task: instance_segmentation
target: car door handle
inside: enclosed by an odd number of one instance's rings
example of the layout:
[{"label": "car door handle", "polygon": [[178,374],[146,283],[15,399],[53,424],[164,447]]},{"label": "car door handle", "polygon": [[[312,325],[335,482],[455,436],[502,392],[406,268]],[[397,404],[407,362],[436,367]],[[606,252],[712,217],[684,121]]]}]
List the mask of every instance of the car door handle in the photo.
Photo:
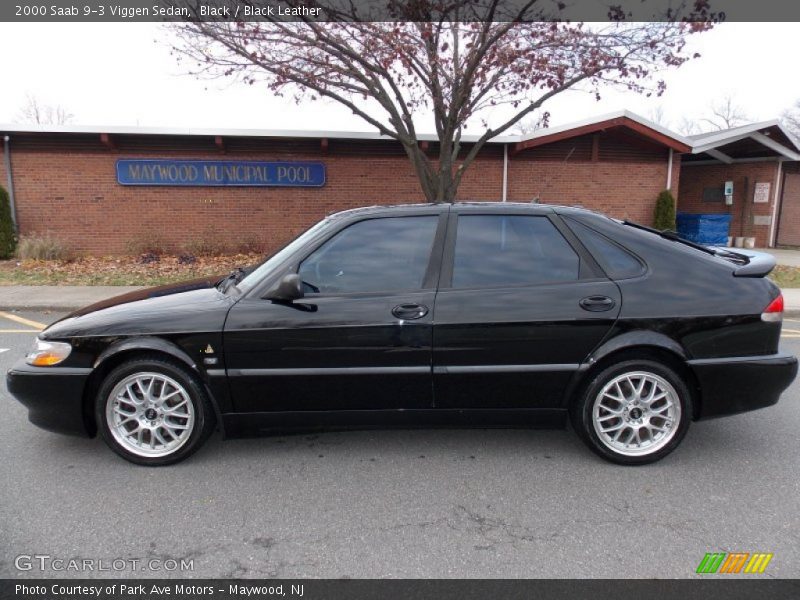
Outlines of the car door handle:
[{"label": "car door handle", "polygon": [[399,319],[406,320],[412,320],[424,317],[429,311],[428,307],[420,304],[401,304],[392,309],[392,314]]},{"label": "car door handle", "polygon": [[615,302],[612,298],[605,296],[598,295],[596,296],[592,296],[586,297],[580,300],[579,305],[585,310],[593,312],[601,312],[610,310],[615,306]]}]

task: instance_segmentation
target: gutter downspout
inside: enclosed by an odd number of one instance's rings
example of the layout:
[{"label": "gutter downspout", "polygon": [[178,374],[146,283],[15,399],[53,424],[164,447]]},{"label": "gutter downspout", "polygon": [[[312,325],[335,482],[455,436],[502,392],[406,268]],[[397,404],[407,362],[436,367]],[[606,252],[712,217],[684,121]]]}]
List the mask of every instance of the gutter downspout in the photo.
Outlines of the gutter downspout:
[{"label": "gutter downspout", "polygon": [[504,144],[503,164],[502,185],[502,202],[507,202],[508,175],[508,144]]},{"label": "gutter downspout", "polygon": [[18,233],[17,221],[17,217],[13,181],[10,156],[10,136],[6,135],[4,138],[4,158],[5,168],[7,175],[7,181],[11,216],[14,232]]},{"label": "gutter downspout", "polygon": [[774,248],[776,244],[776,226],[778,205],[780,198],[779,189],[782,182],[782,165],[783,159],[779,157],[776,172],[776,177],[774,187],[774,192],[772,213],[770,225],[769,239],[767,240],[769,248]]},{"label": "gutter downspout", "polygon": [[668,169],[666,183],[666,190],[671,191],[672,180],[673,164],[673,149],[669,147],[668,162]]}]

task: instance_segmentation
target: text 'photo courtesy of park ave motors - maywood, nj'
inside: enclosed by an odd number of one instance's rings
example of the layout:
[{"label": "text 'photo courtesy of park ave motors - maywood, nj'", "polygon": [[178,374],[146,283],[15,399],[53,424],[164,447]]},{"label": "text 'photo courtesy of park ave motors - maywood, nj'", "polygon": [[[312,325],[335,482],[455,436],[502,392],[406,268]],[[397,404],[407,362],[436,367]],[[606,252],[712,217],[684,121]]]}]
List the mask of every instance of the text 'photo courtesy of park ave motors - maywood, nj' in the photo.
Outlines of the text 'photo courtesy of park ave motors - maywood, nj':
[{"label": "text 'photo courtesy of park ave motors - maywood, nj'", "polygon": [[800,378],[800,79],[796,72],[800,21],[779,17],[774,0],[618,0],[433,0],[15,0],[0,9],[0,600],[273,600],[478,600],[513,599],[800,600]]}]

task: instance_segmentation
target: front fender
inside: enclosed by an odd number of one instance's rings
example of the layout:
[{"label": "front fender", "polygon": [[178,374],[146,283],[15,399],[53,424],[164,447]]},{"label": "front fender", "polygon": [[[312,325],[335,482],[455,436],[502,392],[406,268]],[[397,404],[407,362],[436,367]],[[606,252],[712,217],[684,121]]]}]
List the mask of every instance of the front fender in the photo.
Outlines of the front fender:
[{"label": "front fender", "polygon": [[[225,438],[225,434],[220,399],[226,407],[228,403],[226,377],[209,378],[209,373],[204,370],[199,369],[197,363],[184,350],[174,343],[157,337],[135,337],[121,340],[112,344],[101,352],[94,361],[93,368],[95,374],[103,373],[103,365],[109,360],[123,353],[130,352],[154,351],[168,354],[188,367],[199,376],[205,387],[215,413],[218,427]],[[91,393],[87,387],[87,396],[84,401],[85,406],[92,402]],[[100,384],[96,374],[92,382],[95,386]],[[222,396],[221,400],[218,395]]]},{"label": "front fender", "polygon": [[123,352],[132,351],[144,351],[151,350],[165,353],[177,359],[188,366],[194,371],[200,374],[200,372],[195,361],[183,350],[177,345],[169,341],[160,338],[152,337],[137,337],[133,338],[127,338],[114,343],[102,351],[94,361],[93,368],[96,369],[108,359]]}]

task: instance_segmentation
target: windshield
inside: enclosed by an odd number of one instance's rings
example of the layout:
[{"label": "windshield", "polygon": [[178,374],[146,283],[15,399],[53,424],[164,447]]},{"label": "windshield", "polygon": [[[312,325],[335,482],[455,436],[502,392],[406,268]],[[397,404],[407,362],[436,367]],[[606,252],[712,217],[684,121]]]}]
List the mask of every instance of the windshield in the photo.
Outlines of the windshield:
[{"label": "windshield", "polygon": [[329,219],[324,219],[300,235],[262,263],[239,282],[236,286],[243,294],[251,289],[265,276],[284,261],[288,257],[315,235],[329,223]]}]

